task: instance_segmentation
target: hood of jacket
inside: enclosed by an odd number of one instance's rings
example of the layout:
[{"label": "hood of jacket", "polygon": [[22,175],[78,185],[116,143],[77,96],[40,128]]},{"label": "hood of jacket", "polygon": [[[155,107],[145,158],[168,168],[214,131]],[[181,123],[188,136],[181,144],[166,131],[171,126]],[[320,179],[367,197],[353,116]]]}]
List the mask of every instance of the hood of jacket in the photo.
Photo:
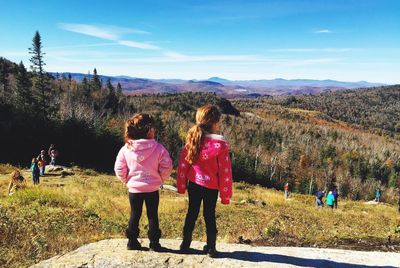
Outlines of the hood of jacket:
[{"label": "hood of jacket", "polygon": [[132,156],[133,159],[138,162],[141,162],[149,158],[152,154],[156,148],[158,144],[154,139],[139,139],[137,140],[128,140],[128,141],[125,146],[127,150],[134,152]]},{"label": "hood of jacket", "polygon": [[213,134],[207,134],[202,142],[201,150],[199,154],[197,162],[198,161],[206,161],[208,160],[216,157],[223,152],[228,150],[229,145],[225,138],[221,135]]}]

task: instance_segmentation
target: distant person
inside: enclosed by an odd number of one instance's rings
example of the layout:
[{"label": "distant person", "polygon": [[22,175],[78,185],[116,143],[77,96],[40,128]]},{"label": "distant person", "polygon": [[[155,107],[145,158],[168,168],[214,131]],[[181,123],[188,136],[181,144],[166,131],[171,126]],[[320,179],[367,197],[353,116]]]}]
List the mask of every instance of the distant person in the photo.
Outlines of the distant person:
[{"label": "distant person", "polygon": [[338,198],[339,194],[338,193],[337,188],[334,188],[332,192],[334,199],[334,208],[337,209],[338,203]]},{"label": "distant person", "polygon": [[49,164],[53,166],[56,165],[56,160],[58,156],[58,151],[55,146],[54,144],[51,144],[48,150],[48,154],[51,160]]},{"label": "distant person", "polygon": [[287,183],[285,183],[284,188],[284,195],[285,199],[288,199],[289,195],[289,184]]},{"label": "distant person", "polygon": [[138,113],[126,121],[125,130],[125,144],[120,150],[117,156],[115,164],[115,170],[116,176],[128,187],[131,213],[126,234],[128,241],[127,246],[128,250],[138,250],[142,249],[141,245],[137,239],[139,236],[139,222],[142,213],[143,203],[145,203],[147,212],[148,222],[148,237],[150,241],[150,250],[155,251],[163,251],[159,241],[161,234],[159,227],[158,211],[159,199],[159,194],[158,190],[165,179],[169,177],[172,171],[172,161],[167,150],[159,143],[154,140],[155,135],[154,122],[150,115]]},{"label": "distant person", "polygon": [[37,158],[33,158],[32,161],[31,166],[32,176],[33,184],[35,185],[39,184],[40,180],[39,178],[40,176],[40,172],[38,164],[38,162]]},{"label": "distant person", "polygon": [[327,206],[328,206],[333,209],[334,205],[334,203],[335,199],[332,191],[329,191],[329,192],[326,198],[326,202]]},{"label": "distant person", "polygon": [[375,193],[375,201],[379,203],[381,198],[381,190],[378,188]]},{"label": "distant person", "polygon": [[316,204],[317,208],[321,207],[321,209],[324,205],[323,199],[325,195],[325,191],[317,191],[316,196]]},{"label": "distant person", "polygon": [[400,184],[399,182],[398,193],[398,211],[400,214]]},{"label": "distant person", "polygon": [[221,114],[216,106],[207,105],[197,109],[196,116],[196,123],[193,127],[189,129],[186,139],[186,143],[180,155],[178,163],[177,180],[177,185],[178,193],[184,194],[187,188],[189,199],[189,204],[184,226],[183,231],[183,240],[180,246],[181,252],[186,252],[190,249],[190,245],[192,240],[192,235],[201,205],[203,202],[203,214],[206,226],[207,243],[204,247],[204,251],[210,257],[214,257],[217,253],[216,248],[217,230],[215,212],[216,204],[219,192],[222,204],[229,204],[232,194],[232,171],[231,162],[229,154],[229,144],[223,136],[217,134],[220,128],[220,118]]},{"label": "distant person", "polygon": [[41,151],[37,158],[36,158],[38,162],[40,173],[41,176],[45,175],[45,169],[47,162],[47,158],[45,150],[41,150]]},{"label": "distant person", "polygon": [[8,189],[8,195],[10,196],[14,194],[20,189],[24,188],[26,186],[24,177],[21,174],[19,170],[15,170],[11,175],[11,178]]}]

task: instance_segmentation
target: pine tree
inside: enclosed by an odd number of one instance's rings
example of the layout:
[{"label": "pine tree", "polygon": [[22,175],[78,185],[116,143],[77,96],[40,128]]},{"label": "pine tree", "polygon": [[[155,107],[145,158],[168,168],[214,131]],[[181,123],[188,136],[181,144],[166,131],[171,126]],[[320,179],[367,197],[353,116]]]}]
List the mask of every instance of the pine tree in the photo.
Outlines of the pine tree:
[{"label": "pine tree", "polygon": [[45,118],[49,116],[51,108],[49,105],[50,93],[50,89],[48,85],[48,81],[44,67],[46,65],[43,59],[45,54],[42,50],[42,46],[41,37],[37,30],[33,39],[32,47],[29,49],[29,53],[33,55],[30,60],[32,64],[31,63],[31,68],[34,76],[33,81],[33,87],[36,92],[36,96],[38,104],[39,113]]},{"label": "pine tree", "polygon": [[122,95],[122,87],[120,83],[118,82],[117,86],[117,90],[115,91],[117,91],[117,95],[120,96]]},{"label": "pine tree", "polygon": [[5,60],[5,59],[0,57],[0,93],[4,94],[4,93],[8,91],[8,87],[9,85],[7,77],[8,77],[8,71],[7,64]]},{"label": "pine tree", "polygon": [[107,88],[107,94],[105,98],[104,106],[103,107],[104,109],[108,109],[112,111],[112,113],[116,113],[117,112],[118,104],[118,99],[116,95],[115,89],[111,82],[111,81],[110,77],[107,81],[106,90]]},{"label": "pine tree", "polygon": [[91,93],[90,86],[87,78],[85,77],[84,77],[81,84],[82,89],[84,97],[87,99],[90,97]]},{"label": "pine tree", "polygon": [[92,79],[91,82],[91,84],[93,91],[100,91],[102,88],[102,82],[97,72],[97,69],[95,68],[94,67]]},{"label": "pine tree", "polygon": [[34,109],[35,105],[33,98],[31,88],[32,90],[32,84],[30,80],[30,78],[26,69],[22,61],[21,61],[19,65],[18,66],[18,70],[16,78],[16,107],[22,111],[24,112],[28,112]]}]

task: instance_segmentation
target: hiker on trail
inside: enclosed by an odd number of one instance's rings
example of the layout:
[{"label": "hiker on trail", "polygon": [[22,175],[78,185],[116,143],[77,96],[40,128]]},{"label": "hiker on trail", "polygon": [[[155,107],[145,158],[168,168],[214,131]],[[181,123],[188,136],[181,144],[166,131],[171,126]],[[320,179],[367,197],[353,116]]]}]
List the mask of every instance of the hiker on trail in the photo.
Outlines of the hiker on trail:
[{"label": "hiker on trail", "polygon": [[38,155],[36,159],[37,159],[39,168],[40,170],[40,175],[45,175],[45,169],[47,161],[47,158],[45,150],[41,150],[40,154]]},{"label": "hiker on trail", "polygon": [[183,230],[183,240],[180,246],[181,253],[189,252],[193,232],[200,208],[203,201],[203,214],[206,226],[207,242],[203,250],[208,256],[213,257],[217,254],[216,247],[217,231],[215,211],[219,191],[222,204],[229,204],[232,194],[232,175],[231,160],[229,154],[229,144],[223,136],[217,134],[220,128],[220,118],[221,114],[216,106],[207,105],[197,109],[196,116],[196,125],[189,129],[186,139],[186,143],[180,155],[178,163],[177,180],[177,185],[178,193],[184,194],[187,188],[189,199],[189,204]]},{"label": "hiker on trail", "polygon": [[284,195],[285,199],[288,199],[289,193],[289,184],[287,183],[285,183],[284,188]]},{"label": "hiker on trail", "polygon": [[326,202],[327,206],[331,207],[333,210],[334,204],[335,199],[333,194],[332,191],[329,191],[328,196],[327,194]]},{"label": "hiker on trail", "polygon": [[40,174],[39,165],[38,167],[38,162],[37,158],[33,158],[32,161],[31,166],[32,176],[33,184],[35,185],[39,184],[40,180],[39,181]]},{"label": "hiker on trail", "polygon": [[338,188],[334,188],[332,192],[334,199],[334,208],[338,209],[337,208],[338,204],[338,197],[339,195],[337,189]]},{"label": "hiker on trail", "polygon": [[120,150],[117,156],[114,169],[117,177],[127,186],[129,193],[129,197],[131,212],[126,235],[128,239],[127,250],[138,250],[142,249],[141,245],[137,239],[139,236],[139,222],[142,213],[143,203],[145,203],[146,207],[148,222],[148,237],[150,241],[149,249],[153,251],[162,251],[163,249],[159,242],[161,235],[161,231],[159,228],[158,209],[159,203],[159,194],[158,190],[160,186],[170,175],[172,171],[172,161],[168,152],[163,145],[154,140],[155,134],[154,122],[152,117],[147,114],[137,113],[126,121],[125,130],[125,144]]},{"label": "hiker on trail", "polygon": [[51,144],[48,150],[48,154],[51,160],[49,164],[53,166],[56,165],[56,159],[58,156],[58,151],[55,146],[54,144]]},{"label": "hiker on trail", "polygon": [[317,191],[316,196],[316,204],[317,208],[321,207],[321,209],[324,205],[323,200],[324,195],[325,197],[325,191]]},{"label": "hiker on trail", "polygon": [[381,194],[381,190],[378,188],[375,193],[375,201],[379,203],[380,202]]},{"label": "hiker on trail", "polygon": [[24,177],[21,174],[19,170],[15,170],[11,175],[11,178],[8,189],[8,195],[10,196],[20,189],[25,187],[26,185]]}]

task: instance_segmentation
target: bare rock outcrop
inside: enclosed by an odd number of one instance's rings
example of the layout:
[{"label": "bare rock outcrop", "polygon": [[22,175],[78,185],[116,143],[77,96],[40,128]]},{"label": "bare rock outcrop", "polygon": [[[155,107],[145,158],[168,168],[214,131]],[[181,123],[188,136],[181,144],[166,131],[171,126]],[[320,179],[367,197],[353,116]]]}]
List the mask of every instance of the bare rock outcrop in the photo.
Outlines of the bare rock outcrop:
[{"label": "bare rock outcrop", "polygon": [[[219,255],[214,259],[206,256],[201,250],[205,242],[192,242],[193,251],[188,254],[180,254],[178,250],[181,240],[161,239],[161,244],[167,248],[166,252],[157,253],[146,250],[138,251],[128,251],[126,247],[127,239],[109,239],[82,246],[74,251],[41,262],[31,267],[39,268],[72,267],[94,267],[99,268],[122,267],[342,267],[346,268],[355,267],[400,267],[400,253],[374,252],[366,252],[334,249],[279,247],[253,247],[249,245],[218,243]],[[149,241],[143,238],[141,246],[147,246]]]}]

